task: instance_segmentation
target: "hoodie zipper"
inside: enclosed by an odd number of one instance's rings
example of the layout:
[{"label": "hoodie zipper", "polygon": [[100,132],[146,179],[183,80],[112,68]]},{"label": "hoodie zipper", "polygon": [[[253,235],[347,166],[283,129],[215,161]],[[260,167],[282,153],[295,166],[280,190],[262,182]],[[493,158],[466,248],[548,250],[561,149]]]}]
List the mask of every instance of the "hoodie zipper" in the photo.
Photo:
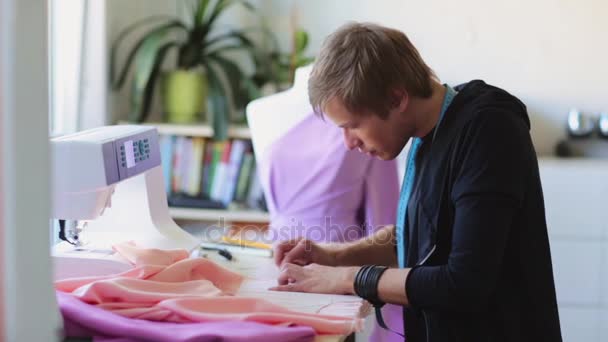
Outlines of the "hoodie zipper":
[{"label": "hoodie zipper", "polygon": [[423,265],[434,252],[436,249],[436,245],[435,243],[429,252],[417,265]]},{"label": "hoodie zipper", "polygon": [[[422,313],[425,325],[426,335],[426,342],[430,342],[430,329],[428,319],[425,310],[421,310]],[[436,245],[435,243],[429,252],[418,264],[419,265],[423,265],[429,258],[434,252],[436,249]]]}]

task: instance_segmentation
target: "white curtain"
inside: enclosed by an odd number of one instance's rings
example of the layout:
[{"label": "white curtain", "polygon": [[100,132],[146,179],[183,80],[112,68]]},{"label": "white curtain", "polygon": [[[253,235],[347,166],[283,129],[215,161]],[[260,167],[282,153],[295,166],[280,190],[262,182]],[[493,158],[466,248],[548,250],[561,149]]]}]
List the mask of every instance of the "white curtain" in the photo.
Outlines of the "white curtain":
[{"label": "white curtain", "polygon": [[51,107],[50,130],[51,135],[59,135],[99,126],[106,124],[108,116],[107,111],[107,56],[105,8],[105,1],[75,0],[68,1],[62,0],[50,0],[50,59],[51,81],[50,93]]}]

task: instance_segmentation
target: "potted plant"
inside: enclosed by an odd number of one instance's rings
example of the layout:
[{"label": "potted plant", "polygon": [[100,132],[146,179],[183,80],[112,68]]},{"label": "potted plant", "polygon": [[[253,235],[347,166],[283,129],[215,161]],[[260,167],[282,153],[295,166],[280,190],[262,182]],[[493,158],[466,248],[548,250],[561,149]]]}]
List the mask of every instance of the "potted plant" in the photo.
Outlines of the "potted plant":
[{"label": "potted plant", "polygon": [[291,40],[291,50],[286,53],[280,51],[277,39],[273,32],[266,28],[262,30],[263,34],[261,48],[257,48],[254,55],[255,71],[252,80],[256,88],[253,93],[255,97],[266,95],[287,89],[293,84],[295,71],[299,67],[307,65],[313,62],[314,58],[305,56],[305,51],[308,45],[309,39],[308,33],[302,29],[297,29],[293,30]]},{"label": "potted plant", "polygon": [[[243,108],[251,96],[252,80],[246,76],[239,65],[226,56],[227,52],[237,50],[253,51],[253,44],[242,29],[219,33],[216,28],[218,19],[228,8],[238,4],[253,12],[254,7],[246,1],[232,0],[195,0],[192,7],[190,23],[175,18],[159,17],[151,17],[133,24],[121,32],[111,48],[110,64],[112,89],[117,90],[124,85],[129,69],[134,68],[131,96],[131,105],[130,121],[141,122],[145,121],[149,113],[155,87],[161,77],[161,68],[170,51],[177,51],[177,61],[175,69],[165,75],[163,79],[163,106],[169,121],[184,123],[198,121],[208,101],[212,107],[215,138],[221,140],[226,138],[231,99],[236,108]],[[123,66],[117,71],[117,53],[127,37],[142,28],[151,25],[155,25],[141,36],[130,50]]]}]

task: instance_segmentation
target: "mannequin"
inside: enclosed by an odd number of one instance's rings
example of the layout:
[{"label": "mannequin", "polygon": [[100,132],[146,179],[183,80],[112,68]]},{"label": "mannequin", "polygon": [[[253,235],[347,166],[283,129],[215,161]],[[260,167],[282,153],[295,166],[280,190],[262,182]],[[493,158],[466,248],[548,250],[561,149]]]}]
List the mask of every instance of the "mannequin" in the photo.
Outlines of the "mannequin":
[{"label": "mannequin", "polygon": [[295,73],[294,84],[291,88],[285,91],[255,100],[249,103],[246,109],[246,113],[252,137],[254,152],[257,156],[264,156],[269,146],[279,138],[309,115],[312,111],[308,96],[308,80],[313,64],[297,69]]}]

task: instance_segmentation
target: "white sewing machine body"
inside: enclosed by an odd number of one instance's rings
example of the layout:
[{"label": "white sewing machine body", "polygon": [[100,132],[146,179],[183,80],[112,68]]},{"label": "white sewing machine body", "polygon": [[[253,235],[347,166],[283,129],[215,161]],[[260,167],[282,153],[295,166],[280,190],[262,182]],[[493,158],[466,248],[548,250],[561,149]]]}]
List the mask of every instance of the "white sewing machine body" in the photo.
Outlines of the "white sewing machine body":
[{"label": "white sewing machine body", "polygon": [[52,215],[54,219],[87,223],[84,225],[78,224],[78,228],[82,228],[82,235],[76,235],[75,246],[63,241],[53,248],[55,267],[55,280],[69,277],[107,274],[127,269],[131,266],[111,252],[111,245],[122,241],[134,241],[141,246],[163,249],[182,248],[192,251],[198,244],[197,240],[178,226],[170,216],[164,186],[157,130],[151,127],[125,125],[101,127],[52,139],[51,148],[53,154]]}]

